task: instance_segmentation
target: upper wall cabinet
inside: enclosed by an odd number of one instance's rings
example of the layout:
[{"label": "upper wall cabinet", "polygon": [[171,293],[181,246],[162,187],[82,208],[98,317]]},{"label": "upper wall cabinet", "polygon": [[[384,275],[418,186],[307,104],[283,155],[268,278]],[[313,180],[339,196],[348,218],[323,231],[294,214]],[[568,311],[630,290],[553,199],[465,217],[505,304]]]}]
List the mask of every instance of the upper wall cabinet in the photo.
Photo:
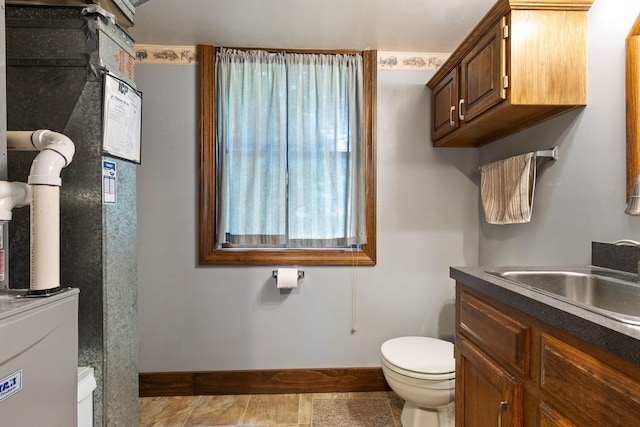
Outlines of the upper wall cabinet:
[{"label": "upper wall cabinet", "polygon": [[594,0],[499,0],[454,52],[427,84],[432,91],[432,140],[435,147],[472,147],[486,144],[578,107],[586,105],[586,59],[587,13]]}]

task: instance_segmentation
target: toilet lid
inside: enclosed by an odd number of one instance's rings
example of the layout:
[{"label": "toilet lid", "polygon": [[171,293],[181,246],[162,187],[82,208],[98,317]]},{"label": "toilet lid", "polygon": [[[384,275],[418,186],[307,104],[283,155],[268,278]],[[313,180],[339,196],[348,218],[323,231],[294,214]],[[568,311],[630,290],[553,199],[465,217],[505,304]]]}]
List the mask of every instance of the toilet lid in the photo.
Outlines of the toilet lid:
[{"label": "toilet lid", "polygon": [[389,362],[394,365],[406,370],[422,373],[439,374],[450,373],[455,371],[454,347],[452,343],[445,341],[433,338],[414,336],[395,338],[387,341],[382,345],[381,350],[382,356]]}]

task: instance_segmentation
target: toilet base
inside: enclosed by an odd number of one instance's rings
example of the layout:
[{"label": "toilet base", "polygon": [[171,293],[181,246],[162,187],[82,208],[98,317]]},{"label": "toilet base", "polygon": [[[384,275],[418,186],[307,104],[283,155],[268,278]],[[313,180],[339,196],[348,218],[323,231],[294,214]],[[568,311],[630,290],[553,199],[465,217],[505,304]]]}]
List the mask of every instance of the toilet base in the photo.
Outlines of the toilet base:
[{"label": "toilet base", "polygon": [[453,402],[445,406],[437,408],[429,409],[419,407],[409,402],[405,402],[401,416],[401,422],[403,427],[454,427],[455,423],[455,403]]}]

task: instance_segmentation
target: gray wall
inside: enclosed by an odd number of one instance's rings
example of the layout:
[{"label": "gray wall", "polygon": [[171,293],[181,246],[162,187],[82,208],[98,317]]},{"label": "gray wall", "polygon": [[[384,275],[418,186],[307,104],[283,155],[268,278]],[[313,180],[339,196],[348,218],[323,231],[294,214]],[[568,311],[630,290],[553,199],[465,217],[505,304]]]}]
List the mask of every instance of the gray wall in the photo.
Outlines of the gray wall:
[{"label": "gray wall", "polygon": [[[625,216],[625,143],[624,40],[640,10],[640,0],[598,1],[589,12],[588,47],[589,105],[479,149],[434,149],[429,145],[429,91],[424,87],[430,73],[387,71],[379,72],[378,103],[378,266],[369,268],[305,267],[306,276],[298,289],[286,297],[279,294],[270,278],[272,267],[197,267],[197,170],[196,71],[194,66],[141,65],[136,68],[136,82],[145,95],[143,130],[143,162],[138,171],[138,233],[140,372],[357,366],[378,366],[378,347],[386,338],[408,334],[451,336],[453,285],[447,274],[450,265],[589,265],[591,241],[612,241],[623,238],[640,239],[640,218]],[[539,166],[532,221],[528,224],[500,226],[486,224],[478,196],[478,164],[550,146],[559,146],[560,159]],[[351,288],[357,288],[357,333],[351,334]]]},{"label": "gray wall", "polygon": [[[270,275],[274,267],[197,267],[197,155],[196,66],[140,65],[136,69],[136,84],[144,92],[142,165],[138,168],[138,245],[140,372],[379,366],[379,344],[391,337],[414,334],[444,337],[453,336],[453,283],[448,277],[448,266],[477,264],[478,230],[477,150],[436,150],[430,147],[430,94],[425,85],[431,74],[427,72],[380,71],[378,78],[378,265],[374,267],[303,267],[306,276],[290,295],[280,295]],[[352,286],[357,291],[356,332],[352,334]]]},{"label": "gray wall", "polygon": [[625,39],[640,11],[640,0],[610,1],[596,0],[589,13],[588,42],[588,107],[572,112],[480,149],[480,162],[484,163],[536,149],[559,146],[559,160],[539,165],[532,221],[528,225],[487,225],[480,207],[479,265],[590,265],[592,241],[612,242],[624,238],[640,239],[640,219],[624,215],[626,192],[625,167]]}]

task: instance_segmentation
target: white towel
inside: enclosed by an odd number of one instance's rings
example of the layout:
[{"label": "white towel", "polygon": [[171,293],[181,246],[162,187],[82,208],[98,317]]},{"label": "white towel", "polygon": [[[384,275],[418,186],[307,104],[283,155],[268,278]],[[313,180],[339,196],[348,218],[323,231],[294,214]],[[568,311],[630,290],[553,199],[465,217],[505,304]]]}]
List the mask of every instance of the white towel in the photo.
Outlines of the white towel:
[{"label": "white towel", "polygon": [[491,163],[481,166],[481,196],[487,222],[493,224],[502,224],[525,223],[531,222],[536,175],[536,154],[532,152]]}]

